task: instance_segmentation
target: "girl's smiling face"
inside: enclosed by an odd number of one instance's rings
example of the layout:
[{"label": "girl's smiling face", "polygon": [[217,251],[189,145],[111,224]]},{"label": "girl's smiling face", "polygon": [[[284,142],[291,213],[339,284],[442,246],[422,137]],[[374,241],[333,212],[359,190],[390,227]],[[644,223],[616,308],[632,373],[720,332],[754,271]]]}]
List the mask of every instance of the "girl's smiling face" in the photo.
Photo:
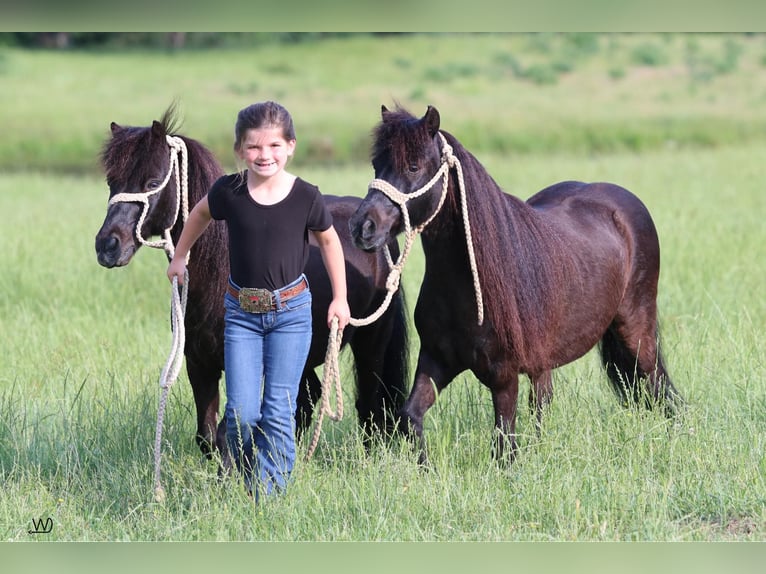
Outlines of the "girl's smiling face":
[{"label": "girl's smiling face", "polygon": [[286,140],[281,129],[276,127],[249,129],[237,152],[239,157],[253,174],[263,178],[268,178],[284,170],[295,149],[295,140]]}]

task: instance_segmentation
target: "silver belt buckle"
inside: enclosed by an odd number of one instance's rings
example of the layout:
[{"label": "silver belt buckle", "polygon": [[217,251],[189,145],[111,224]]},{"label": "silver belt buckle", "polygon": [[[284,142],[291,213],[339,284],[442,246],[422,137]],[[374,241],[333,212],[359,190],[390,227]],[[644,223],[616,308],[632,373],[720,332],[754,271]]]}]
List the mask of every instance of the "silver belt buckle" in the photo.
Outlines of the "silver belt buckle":
[{"label": "silver belt buckle", "polygon": [[260,288],[241,288],[238,295],[240,308],[248,313],[264,313],[273,310],[273,295],[269,290]]}]

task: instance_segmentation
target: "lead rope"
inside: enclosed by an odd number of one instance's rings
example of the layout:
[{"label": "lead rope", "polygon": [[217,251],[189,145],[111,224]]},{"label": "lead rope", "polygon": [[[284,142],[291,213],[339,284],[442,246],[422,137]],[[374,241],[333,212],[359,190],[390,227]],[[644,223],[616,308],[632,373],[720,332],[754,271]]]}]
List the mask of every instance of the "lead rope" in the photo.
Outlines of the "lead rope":
[{"label": "lead rope", "polygon": [[185,342],[185,336],[184,319],[188,294],[188,270],[184,270],[184,283],[179,296],[177,278],[173,277],[171,300],[171,320],[172,340],[170,353],[161,374],[159,384],[161,389],[155,433],[154,450],[154,497],[156,502],[165,502],[165,491],[160,478],[161,454],[161,441],[164,415],[167,401],[171,387],[179,375],[183,360],[183,353]]},{"label": "lead rope", "polygon": [[[464,178],[461,164],[442,133],[438,132],[443,145],[441,163],[440,167],[430,181],[413,193],[405,194],[401,192],[385,180],[375,179],[367,187],[381,191],[402,210],[405,228],[403,249],[395,263],[392,259],[387,245],[383,250],[390,269],[386,284],[387,293],[385,299],[374,313],[363,319],[350,318],[349,323],[353,326],[366,326],[377,320],[387,309],[399,285],[402,271],[416,238],[436,216],[443,206],[447,193],[450,167],[454,167],[457,172],[461,201],[462,215],[477,305],[478,325],[483,325],[483,298],[476,264],[467,206]],[[342,333],[338,333],[338,319],[333,317],[325,359],[322,384],[322,401],[319,415],[305,459],[309,461],[317,446],[325,413],[333,420],[338,421],[342,419],[343,413],[342,393],[338,360]],[[443,179],[442,192],[438,205],[431,216],[417,227],[412,228],[408,210],[406,206],[407,201],[420,197],[438,182],[439,178]],[[330,406],[330,386],[334,386],[337,406],[334,411]]]},{"label": "lead rope", "polygon": [[[188,196],[188,153],[184,141],[179,137],[167,135],[166,139],[170,149],[169,170],[163,181],[156,189],[142,193],[122,193],[114,195],[109,201],[109,205],[120,202],[138,202],[144,205],[135,231],[136,238],[141,244],[154,248],[163,248],[170,260],[174,256],[175,249],[170,232],[180,213],[184,224],[189,215]],[[164,416],[168,395],[181,370],[185,343],[185,329],[184,320],[188,295],[189,276],[187,268],[184,273],[184,281],[179,293],[177,278],[173,278],[171,294],[171,319],[172,341],[168,358],[160,376],[159,384],[161,391],[158,409],[154,446],[154,497],[156,502],[165,502],[165,492],[160,480],[161,450],[161,440]],[[170,180],[171,174],[175,174],[175,179],[177,194],[175,215],[170,226],[164,230],[162,240],[150,241],[143,238],[141,229],[149,209],[149,198],[164,190]],[[189,253],[185,259],[188,266]]]}]

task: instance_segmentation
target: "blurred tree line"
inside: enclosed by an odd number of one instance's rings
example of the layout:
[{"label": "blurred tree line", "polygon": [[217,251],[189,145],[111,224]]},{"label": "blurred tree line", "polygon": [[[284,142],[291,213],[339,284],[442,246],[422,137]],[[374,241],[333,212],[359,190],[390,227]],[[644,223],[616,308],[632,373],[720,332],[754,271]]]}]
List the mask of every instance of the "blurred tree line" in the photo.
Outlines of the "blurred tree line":
[{"label": "blurred tree line", "polygon": [[[277,43],[294,43],[336,36],[347,36],[351,33],[337,32],[250,32],[246,33],[234,32],[144,32],[2,32],[0,36],[0,45],[28,48],[53,49],[120,49],[131,48],[176,50],[187,48],[195,49],[208,48],[239,47]],[[383,33],[352,33],[372,35],[390,35],[398,33],[385,32]]]}]

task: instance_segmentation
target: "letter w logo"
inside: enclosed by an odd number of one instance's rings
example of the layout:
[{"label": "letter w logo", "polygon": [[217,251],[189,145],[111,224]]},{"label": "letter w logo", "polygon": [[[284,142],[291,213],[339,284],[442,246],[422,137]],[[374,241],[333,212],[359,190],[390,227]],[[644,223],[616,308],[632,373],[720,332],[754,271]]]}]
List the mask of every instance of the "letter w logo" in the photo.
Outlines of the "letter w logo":
[{"label": "letter w logo", "polygon": [[33,528],[27,532],[30,534],[43,534],[50,533],[53,528],[53,521],[51,517],[48,517],[47,520],[43,520],[42,518],[38,520],[32,519]]}]

